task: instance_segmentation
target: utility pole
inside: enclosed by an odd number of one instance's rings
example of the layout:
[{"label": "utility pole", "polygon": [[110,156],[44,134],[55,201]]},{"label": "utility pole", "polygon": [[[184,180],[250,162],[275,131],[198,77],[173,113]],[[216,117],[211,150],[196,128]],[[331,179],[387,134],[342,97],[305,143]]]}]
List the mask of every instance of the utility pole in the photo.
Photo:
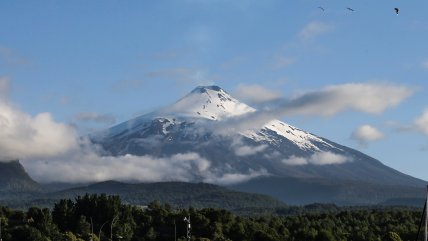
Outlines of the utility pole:
[{"label": "utility pole", "polygon": [[98,239],[101,240],[101,238],[100,237],[103,226],[109,222],[110,221],[107,221],[103,223],[100,228],[98,235]]},{"label": "utility pole", "polygon": [[0,216],[0,241],[2,241],[2,237],[1,233],[2,235],[1,230],[1,225],[2,227],[1,223],[1,219],[2,220]]},{"label": "utility pole", "polygon": [[112,229],[115,222],[116,222],[118,218],[117,214],[113,219],[111,223],[110,230],[110,240],[112,241],[113,240],[112,237],[113,239],[113,234]]},{"label": "utility pole", "polygon": [[[178,240],[176,238],[176,222],[174,218],[174,241]],[[1,240],[0,239],[0,241],[1,241]]]},{"label": "utility pole", "polygon": [[[91,227],[91,234],[90,241],[93,241],[93,234],[94,236],[93,231],[93,224],[92,217],[90,217]],[[0,241],[2,241],[1,239]]]},{"label": "utility pole", "polygon": [[187,235],[186,237],[187,241],[191,241],[191,229],[190,214],[189,217],[185,217],[184,220],[185,221],[187,225],[186,224]]}]

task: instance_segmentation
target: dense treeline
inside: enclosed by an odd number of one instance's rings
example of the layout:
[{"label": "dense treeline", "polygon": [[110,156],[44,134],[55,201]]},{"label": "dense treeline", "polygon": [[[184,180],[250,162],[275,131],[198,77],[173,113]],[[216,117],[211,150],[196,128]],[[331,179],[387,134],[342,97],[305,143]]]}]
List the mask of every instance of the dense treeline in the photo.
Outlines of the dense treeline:
[{"label": "dense treeline", "polygon": [[281,216],[276,215],[262,216],[239,216],[225,210],[208,208],[204,209],[174,209],[169,206],[154,202],[145,207],[134,206],[123,204],[118,196],[96,195],[85,195],[73,200],[64,199],[55,204],[52,210],[33,207],[24,212],[9,209],[4,207],[0,208],[1,232],[3,241],[45,241],[120,240],[134,241],[153,240],[174,240],[175,234],[178,240],[185,240],[186,230],[186,224],[182,218],[190,216],[192,227],[191,232],[192,240],[199,241],[219,240],[250,241],[290,240],[301,241],[319,240],[324,241],[348,240],[359,241],[384,240],[414,240],[417,232],[421,210],[401,209],[348,209],[344,210],[331,207],[325,213],[320,209],[323,205],[315,206],[317,212],[312,212]]}]

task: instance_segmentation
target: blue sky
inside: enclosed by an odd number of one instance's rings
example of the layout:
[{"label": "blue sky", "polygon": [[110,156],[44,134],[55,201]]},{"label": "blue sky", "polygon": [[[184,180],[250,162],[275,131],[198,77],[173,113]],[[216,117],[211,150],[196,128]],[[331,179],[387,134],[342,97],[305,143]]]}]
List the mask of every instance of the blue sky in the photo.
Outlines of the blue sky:
[{"label": "blue sky", "polygon": [[[428,54],[428,2],[421,0],[406,1],[332,0],[301,0],[297,1],[279,0],[175,0],[143,1],[0,1],[0,94],[14,109],[31,117],[48,112],[53,122],[73,125],[82,136],[93,130],[102,129],[175,101],[198,85],[216,84],[232,94],[251,100],[257,87],[271,94],[285,98],[353,83],[389,87],[403,88],[408,91],[394,105],[389,105],[376,113],[358,110],[345,110],[329,115],[318,114],[281,116],[284,121],[323,137],[357,149],[374,157],[386,164],[405,173],[428,180],[428,115],[423,115],[428,106],[427,100]],[[391,99],[390,92],[378,92],[384,99]],[[398,16],[394,11],[395,7],[401,8]],[[352,13],[347,7],[355,9]]]}]

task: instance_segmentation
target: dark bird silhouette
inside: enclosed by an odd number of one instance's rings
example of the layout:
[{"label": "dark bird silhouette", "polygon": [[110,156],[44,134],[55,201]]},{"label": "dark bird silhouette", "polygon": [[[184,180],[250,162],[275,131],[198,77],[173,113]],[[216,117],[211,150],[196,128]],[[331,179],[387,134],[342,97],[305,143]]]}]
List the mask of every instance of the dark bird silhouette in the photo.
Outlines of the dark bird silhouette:
[{"label": "dark bird silhouette", "polygon": [[398,9],[400,8],[394,8],[395,11],[398,16],[400,10]]},{"label": "dark bird silhouette", "polygon": [[347,7],[347,10],[351,11],[355,11],[355,10],[349,7]]},{"label": "dark bird silhouette", "polygon": [[317,7],[323,11],[324,11],[326,10],[322,7]]}]

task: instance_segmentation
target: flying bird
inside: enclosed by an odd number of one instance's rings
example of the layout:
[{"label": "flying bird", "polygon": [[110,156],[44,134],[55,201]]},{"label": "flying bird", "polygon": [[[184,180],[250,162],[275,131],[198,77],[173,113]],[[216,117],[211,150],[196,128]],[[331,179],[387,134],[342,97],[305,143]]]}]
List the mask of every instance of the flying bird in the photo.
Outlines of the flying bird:
[{"label": "flying bird", "polygon": [[321,7],[317,7],[323,11],[325,11],[325,9],[324,8],[320,6]]},{"label": "flying bird", "polygon": [[349,7],[347,7],[347,10],[351,11],[355,11],[355,10]]},{"label": "flying bird", "polygon": [[394,8],[395,11],[398,16],[400,10],[398,9],[400,8]]}]

